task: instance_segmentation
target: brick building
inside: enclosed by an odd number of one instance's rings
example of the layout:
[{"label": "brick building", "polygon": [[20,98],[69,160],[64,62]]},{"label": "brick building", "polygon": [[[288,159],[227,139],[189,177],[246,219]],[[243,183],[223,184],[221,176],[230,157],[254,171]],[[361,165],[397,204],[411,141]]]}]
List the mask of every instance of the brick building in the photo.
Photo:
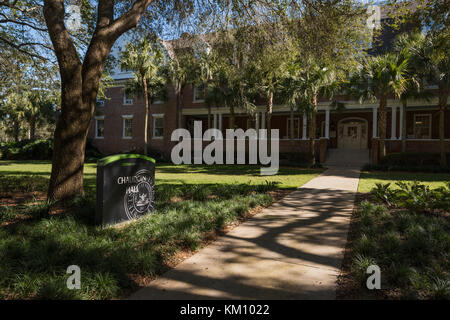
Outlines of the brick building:
[{"label": "brick building", "polygon": [[[117,70],[114,76],[115,85],[107,91],[108,99],[99,103],[91,125],[88,137],[92,139],[94,144],[101,152],[108,154],[133,151],[142,151],[144,146],[144,122],[145,106],[142,98],[127,97],[124,89],[126,79],[131,77],[130,73]],[[337,111],[330,107],[330,100],[321,100],[318,107],[316,138],[325,149],[371,149],[377,135],[378,103],[359,103],[351,97],[342,96],[334,98],[345,103],[345,111]],[[406,116],[406,152],[439,152],[439,116],[437,86],[433,86],[436,93],[434,98],[428,101],[414,100],[408,101],[407,113],[404,115],[399,100],[389,99],[387,106],[387,137],[386,144],[387,152],[397,152],[401,151],[402,118]],[[169,156],[172,147],[177,143],[171,141],[171,134],[176,128],[176,97],[172,88],[168,88],[168,95],[166,101],[155,101],[150,108],[149,131],[149,149]],[[306,117],[297,113],[294,118],[294,147],[288,137],[291,124],[289,107],[275,103],[272,118],[272,129],[279,129],[280,145],[280,152],[307,152],[309,147],[308,124]],[[202,121],[203,130],[208,129],[208,110],[204,102],[201,89],[187,86],[184,92],[181,126],[187,129],[192,129],[194,121]],[[255,114],[250,115],[244,110],[235,109],[235,126],[245,130],[249,128],[265,128],[265,104],[257,105]],[[229,122],[229,109],[222,107],[212,108],[212,126],[225,132]],[[446,150],[450,153],[450,110],[445,112],[445,126]],[[385,43],[391,41],[393,36],[392,30],[387,29],[383,36]],[[379,51],[378,47],[373,51]]]}]

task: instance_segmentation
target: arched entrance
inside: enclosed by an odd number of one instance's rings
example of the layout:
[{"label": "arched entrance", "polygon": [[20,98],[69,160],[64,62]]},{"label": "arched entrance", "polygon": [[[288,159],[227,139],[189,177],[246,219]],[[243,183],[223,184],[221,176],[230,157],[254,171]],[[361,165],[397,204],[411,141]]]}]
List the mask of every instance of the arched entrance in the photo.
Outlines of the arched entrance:
[{"label": "arched entrance", "polygon": [[367,145],[368,123],[366,119],[354,117],[341,119],[338,123],[338,148],[345,149],[366,149]]}]

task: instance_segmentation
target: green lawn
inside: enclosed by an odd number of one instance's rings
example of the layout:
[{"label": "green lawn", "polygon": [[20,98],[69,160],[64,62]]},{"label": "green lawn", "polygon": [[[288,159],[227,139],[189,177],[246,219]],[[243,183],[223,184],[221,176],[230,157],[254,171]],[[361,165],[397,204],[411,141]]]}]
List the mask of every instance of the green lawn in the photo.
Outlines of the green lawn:
[{"label": "green lawn", "polygon": [[[184,166],[158,165],[156,171],[155,212],[121,228],[102,228],[94,225],[95,203],[95,164],[87,164],[85,170],[86,197],[74,200],[62,214],[50,215],[47,203],[26,203],[16,206],[0,206],[0,224],[7,222],[11,224],[0,226],[0,299],[107,299],[124,297],[138,286],[137,278],[152,277],[165,271],[170,258],[180,250],[194,250],[200,245],[205,234],[220,229],[243,216],[251,208],[270,205],[273,199],[269,192],[279,188],[289,189],[297,187],[319,174],[321,170],[282,168],[277,176],[259,177],[259,168],[252,166]],[[51,167],[47,161],[0,161],[0,192],[15,192],[46,191]],[[68,290],[66,286],[67,275],[66,270],[69,265],[78,265],[81,269],[81,290]]]},{"label": "green lawn", "polygon": [[398,188],[395,184],[396,181],[402,181],[406,182],[411,181],[418,181],[432,188],[444,186],[446,182],[450,181],[450,174],[446,173],[420,173],[398,172],[362,172],[361,175],[358,188],[358,191],[362,193],[370,192],[376,183],[391,183],[392,188]]},{"label": "green lawn", "polygon": [[[292,189],[300,186],[314,177],[323,170],[317,169],[307,169],[287,167],[280,168],[278,174],[273,176],[261,176],[259,166],[237,165],[222,165],[218,166],[196,165],[183,165],[157,164],[155,176],[156,184],[213,184],[217,183],[224,184],[234,184],[249,183],[256,184],[265,183],[266,181],[278,183],[278,188],[283,189]],[[45,191],[51,169],[51,163],[47,161],[0,161],[0,191],[8,191],[8,187],[12,188],[19,186],[27,191]],[[85,184],[87,191],[95,188],[96,172],[96,164],[92,163],[87,163],[84,168]],[[7,181],[10,179],[14,180],[12,184]]]}]

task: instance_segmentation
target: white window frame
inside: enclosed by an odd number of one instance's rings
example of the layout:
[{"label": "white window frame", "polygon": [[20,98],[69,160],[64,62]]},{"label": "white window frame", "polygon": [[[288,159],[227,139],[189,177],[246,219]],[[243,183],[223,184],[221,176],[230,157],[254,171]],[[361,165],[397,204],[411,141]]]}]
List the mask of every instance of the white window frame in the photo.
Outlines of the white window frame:
[{"label": "white window frame", "polygon": [[102,116],[96,116],[95,119],[95,139],[104,139],[104,136],[98,136],[98,120],[102,120],[103,122],[103,129],[105,129],[104,118],[106,117]]},{"label": "white window frame", "polygon": [[[164,114],[152,114],[152,139],[163,139],[164,137],[164,135],[160,136],[155,136],[155,129],[156,129],[155,125],[156,119],[164,119]],[[164,129],[164,123],[163,125],[163,131]]]},{"label": "white window frame", "polygon": [[123,91],[123,105],[132,105],[134,102],[133,98],[127,98],[127,94],[125,88]]},{"label": "white window frame", "polygon": [[[196,94],[199,86],[194,86],[193,93],[193,103],[201,103],[205,101],[204,97],[203,99],[196,99]],[[206,88],[202,89],[205,90],[205,89]]]},{"label": "white window frame", "polygon": [[[132,139],[133,136],[125,136],[126,120],[131,120],[133,119],[133,115],[122,115],[122,138],[125,139]],[[131,131],[133,131],[132,129],[131,127]]]},{"label": "white window frame", "polygon": [[[298,123],[297,134],[295,134],[295,127],[294,130],[294,139],[301,139],[301,133],[300,126],[301,128],[300,122],[300,118],[298,117],[294,117],[294,124],[296,120]],[[290,116],[286,119],[287,136],[289,140],[290,138],[290,129],[289,124],[291,119]]]},{"label": "white window frame", "polygon": [[[413,127],[414,137],[417,139],[431,139],[432,129],[432,115],[428,113],[429,114],[414,114],[414,120]],[[415,130],[416,122],[416,117],[428,117],[429,121],[429,131],[427,136],[425,137],[419,137],[421,138],[416,137],[416,128]]]}]

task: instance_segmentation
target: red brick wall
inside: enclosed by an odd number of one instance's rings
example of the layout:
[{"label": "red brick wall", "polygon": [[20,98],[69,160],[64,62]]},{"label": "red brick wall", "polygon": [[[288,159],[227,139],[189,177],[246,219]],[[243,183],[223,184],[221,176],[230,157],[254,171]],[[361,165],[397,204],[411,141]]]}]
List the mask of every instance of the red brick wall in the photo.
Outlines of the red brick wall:
[{"label": "red brick wall", "polygon": [[[95,115],[104,115],[105,127],[105,139],[95,139],[95,121],[92,121],[88,137],[93,139],[93,144],[106,154],[125,152],[133,150],[142,151],[144,146],[144,122],[145,108],[143,99],[138,97],[134,99],[133,105],[123,105],[123,87],[113,87],[108,90],[107,94],[109,98],[106,102],[104,107],[97,107]],[[176,129],[176,99],[173,88],[168,87],[168,100],[162,104],[154,104],[150,106],[150,114],[164,114],[164,139],[152,139],[153,125],[153,118],[150,116],[149,127],[150,137],[149,135],[150,150],[161,152],[168,156],[172,147],[177,142],[170,142],[171,132]],[[372,110],[368,112],[332,112],[330,116],[330,133],[338,130],[338,122],[342,119],[352,117],[367,119],[367,146],[371,148],[372,130]],[[275,112],[272,117],[272,129],[279,129],[280,145],[280,152],[290,152],[292,147],[289,139],[282,139],[288,136],[287,120],[290,116],[289,112],[277,113]],[[436,140],[439,136],[439,114],[437,110],[407,111],[407,135],[413,134],[413,128],[414,114],[432,114],[432,138]],[[439,152],[439,141],[408,141],[407,151]],[[206,108],[205,103],[193,103],[193,89],[187,85],[183,96],[184,108]],[[122,139],[123,121],[122,115],[133,115],[133,139]],[[308,152],[309,140],[295,140],[293,149],[299,152]],[[247,129],[247,115],[235,114],[235,125],[240,128]],[[321,111],[317,116],[317,138],[321,137],[321,127],[326,115]],[[450,139],[450,110],[446,110],[445,131],[446,138]],[[400,150],[399,141],[392,141],[387,143],[388,152],[395,152]],[[387,113],[387,138],[391,138],[391,112]],[[223,115],[222,127],[224,135],[229,125],[229,119],[228,115]],[[329,138],[328,148],[337,148],[337,137]],[[207,114],[194,117],[202,119],[203,129],[207,130]],[[400,118],[399,109],[397,109],[397,138],[400,133]],[[302,134],[302,117],[296,112],[295,117],[300,119],[300,137]],[[192,116],[184,116],[182,120],[182,127],[185,127],[184,123]],[[449,148],[450,142],[447,142],[447,148]]]}]

